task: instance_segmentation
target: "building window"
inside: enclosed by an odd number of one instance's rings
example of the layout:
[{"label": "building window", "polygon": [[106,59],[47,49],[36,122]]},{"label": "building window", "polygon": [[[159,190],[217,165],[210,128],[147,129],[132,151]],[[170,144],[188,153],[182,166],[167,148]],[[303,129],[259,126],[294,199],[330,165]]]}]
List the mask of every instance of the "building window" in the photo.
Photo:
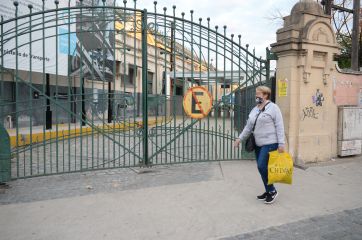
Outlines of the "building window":
[{"label": "building window", "polygon": [[127,84],[132,85],[134,84],[135,71],[134,68],[129,66],[128,76],[127,83]]},{"label": "building window", "polygon": [[183,93],[183,87],[181,86],[176,86],[175,93],[177,95],[181,95],[182,97]]},{"label": "building window", "polygon": [[148,87],[148,94],[153,94],[153,78],[154,74],[155,73],[148,71],[147,75]]}]

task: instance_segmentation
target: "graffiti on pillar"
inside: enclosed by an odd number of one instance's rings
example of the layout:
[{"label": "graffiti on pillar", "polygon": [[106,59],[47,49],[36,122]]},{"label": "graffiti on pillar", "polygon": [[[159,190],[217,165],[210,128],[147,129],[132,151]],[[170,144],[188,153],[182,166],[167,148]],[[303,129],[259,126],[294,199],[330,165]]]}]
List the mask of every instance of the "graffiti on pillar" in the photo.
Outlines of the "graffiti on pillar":
[{"label": "graffiti on pillar", "polygon": [[343,87],[347,87],[349,88],[353,87],[353,84],[351,80],[339,80],[338,82],[338,86],[339,85]]},{"label": "graffiti on pillar", "polygon": [[318,106],[322,106],[323,105],[324,97],[322,91],[321,93],[319,89],[317,89],[316,93],[313,97],[312,95],[312,100],[314,104],[318,107]]},{"label": "graffiti on pillar", "polygon": [[305,107],[302,111],[302,115],[304,116],[302,118],[303,122],[306,118],[313,119],[318,119],[318,112],[313,108],[315,107]]}]

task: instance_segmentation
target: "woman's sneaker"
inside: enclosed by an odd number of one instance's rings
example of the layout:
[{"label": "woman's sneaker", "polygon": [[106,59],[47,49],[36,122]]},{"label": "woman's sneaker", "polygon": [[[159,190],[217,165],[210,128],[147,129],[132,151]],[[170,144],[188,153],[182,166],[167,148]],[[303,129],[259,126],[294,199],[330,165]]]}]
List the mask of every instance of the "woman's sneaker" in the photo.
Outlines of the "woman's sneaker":
[{"label": "woman's sneaker", "polygon": [[257,199],[263,201],[265,201],[267,197],[268,193],[266,192],[261,195],[257,196]]},{"label": "woman's sneaker", "polygon": [[279,192],[276,191],[268,193],[265,200],[265,204],[272,204],[275,200],[278,195],[278,193]]}]

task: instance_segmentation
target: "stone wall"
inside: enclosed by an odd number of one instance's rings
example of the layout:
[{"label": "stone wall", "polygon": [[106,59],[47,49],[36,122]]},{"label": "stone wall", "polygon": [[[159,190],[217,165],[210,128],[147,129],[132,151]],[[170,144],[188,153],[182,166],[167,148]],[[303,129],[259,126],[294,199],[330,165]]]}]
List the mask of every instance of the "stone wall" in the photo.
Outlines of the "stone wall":
[{"label": "stone wall", "polygon": [[349,72],[343,71],[336,67],[336,70],[332,76],[333,86],[334,91],[333,94],[333,99],[335,103],[339,106],[347,105],[350,106],[362,106],[362,72]]}]

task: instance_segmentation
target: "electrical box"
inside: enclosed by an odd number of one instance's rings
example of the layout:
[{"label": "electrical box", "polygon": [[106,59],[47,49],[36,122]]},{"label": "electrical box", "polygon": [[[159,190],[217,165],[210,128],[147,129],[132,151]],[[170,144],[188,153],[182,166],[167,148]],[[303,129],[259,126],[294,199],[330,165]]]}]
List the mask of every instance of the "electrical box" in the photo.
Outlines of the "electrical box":
[{"label": "electrical box", "polygon": [[357,155],[362,153],[362,107],[342,106],[338,108],[338,155],[343,157],[344,156],[348,156]]}]

